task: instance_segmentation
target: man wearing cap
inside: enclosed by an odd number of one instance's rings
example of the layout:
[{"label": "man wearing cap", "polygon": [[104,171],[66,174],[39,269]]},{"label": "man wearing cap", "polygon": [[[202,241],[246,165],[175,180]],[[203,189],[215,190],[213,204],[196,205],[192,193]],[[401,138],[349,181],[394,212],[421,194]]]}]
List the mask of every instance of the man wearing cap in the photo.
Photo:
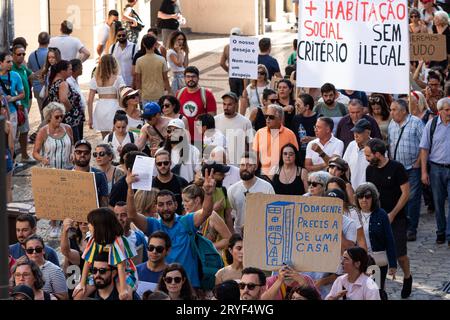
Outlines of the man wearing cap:
[{"label": "man wearing cap", "polygon": [[[229,171],[225,173],[225,177],[223,181],[223,186],[228,189],[231,185],[239,181],[240,179],[239,168],[235,165],[231,165],[229,166],[230,170]],[[220,163],[225,165],[229,163],[229,161],[227,161],[227,154],[226,150],[222,147],[218,146],[211,150],[211,151],[209,159],[211,161],[216,161],[216,163]],[[236,163],[238,162],[233,162]]]},{"label": "man wearing cap", "polygon": [[[245,80],[244,79],[236,78],[229,78],[229,83],[230,91],[234,93],[239,99],[242,95],[243,91],[246,86]],[[228,44],[224,46],[223,52],[220,61],[220,65],[227,74],[229,73],[229,44]],[[236,27],[233,27],[230,32],[230,36],[241,36],[242,32],[240,28]]]},{"label": "man wearing cap", "polygon": [[26,285],[18,285],[13,288],[11,295],[11,296],[13,299],[14,300],[34,300],[34,293],[33,289]]},{"label": "man wearing cap", "polygon": [[154,155],[157,149],[162,146],[162,144],[167,137],[167,129],[170,119],[162,116],[160,107],[157,103],[153,102],[148,102],[145,106],[142,114],[142,118],[147,122],[141,129],[140,136],[136,144],[141,151],[147,142],[150,144],[151,155]]},{"label": "man wearing cap", "polygon": [[420,150],[420,143],[424,128],[422,120],[408,113],[408,103],[401,99],[392,102],[390,112],[392,119],[388,127],[388,141],[390,158],[399,162],[405,167],[407,173],[410,186],[410,192],[407,207],[408,227],[408,231],[407,235],[408,241],[415,241],[420,214],[420,208],[422,192]]},{"label": "man wearing cap", "polygon": [[381,133],[378,125],[375,119],[369,115],[364,114],[364,107],[362,103],[359,99],[351,99],[348,105],[348,114],[343,117],[339,122],[337,126],[336,133],[336,138],[344,142],[344,152],[348,146],[350,142],[354,140],[354,134],[352,129],[355,125],[360,119],[364,119],[368,121],[370,125],[371,137],[382,139]]},{"label": "man wearing cap", "polygon": [[108,204],[108,185],[106,175],[101,170],[94,168],[90,166],[91,154],[92,148],[90,143],[86,140],[80,140],[75,143],[73,157],[75,165],[73,169],[74,171],[91,172],[95,172],[95,180],[96,186],[99,205],[101,207],[106,207]]},{"label": "man wearing cap", "polygon": [[344,154],[343,159],[347,162],[350,169],[350,173],[351,183],[354,190],[362,183],[366,182],[366,169],[369,164],[366,159],[364,152],[364,148],[369,140],[371,139],[371,129],[372,127],[370,122],[364,118],[362,118],[357,122],[351,130],[354,136],[354,141],[351,141],[346,150]]},{"label": "man wearing cap", "polygon": [[238,111],[238,96],[232,91],[226,93],[222,96],[223,102],[223,113],[214,116],[216,127],[219,130],[226,136],[227,146],[232,163],[238,163],[238,159],[236,157],[244,151],[247,144],[251,142],[253,138],[253,132],[252,125],[249,119],[242,115]]},{"label": "man wearing cap", "polygon": [[90,52],[82,43],[78,38],[71,36],[71,34],[73,31],[73,26],[72,22],[65,20],[61,23],[60,32],[61,30],[61,35],[53,37],[50,40],[49,47],[55,47],[59,49],[61,53],[61,59],[69,61],[78,57],[78,54],[80,54],[79,59],[83,62],[87,60],[90,56]]}]

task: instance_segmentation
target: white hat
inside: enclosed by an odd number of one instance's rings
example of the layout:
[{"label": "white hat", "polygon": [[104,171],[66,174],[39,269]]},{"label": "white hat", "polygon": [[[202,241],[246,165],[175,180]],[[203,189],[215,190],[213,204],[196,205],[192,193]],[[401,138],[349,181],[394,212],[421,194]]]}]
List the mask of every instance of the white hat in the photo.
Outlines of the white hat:
[{"label": "white hat", "polygon": [[230,35],[235,35],[239,36],[242,35],[242,32],[240,28],[238,27],[233,27],[230,32]]},{"label": "white hat", "polygon": [[170,126],[182,129],[186,129],[185,128],[184,122],[180,119],[176,118],[177,119],[171,119],[168,124],[168,127],[170,127]]}]

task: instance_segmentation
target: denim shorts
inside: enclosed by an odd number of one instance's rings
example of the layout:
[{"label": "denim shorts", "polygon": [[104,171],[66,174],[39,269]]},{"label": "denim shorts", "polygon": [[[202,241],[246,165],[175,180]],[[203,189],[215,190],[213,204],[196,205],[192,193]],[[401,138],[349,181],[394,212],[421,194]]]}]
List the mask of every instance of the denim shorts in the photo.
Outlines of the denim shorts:
[{"label": "denim shorts", "polygon": [[6,172],[8,173],[12,171],[13,169],[13,163],[10,151],[9,149],[6,149]]}]

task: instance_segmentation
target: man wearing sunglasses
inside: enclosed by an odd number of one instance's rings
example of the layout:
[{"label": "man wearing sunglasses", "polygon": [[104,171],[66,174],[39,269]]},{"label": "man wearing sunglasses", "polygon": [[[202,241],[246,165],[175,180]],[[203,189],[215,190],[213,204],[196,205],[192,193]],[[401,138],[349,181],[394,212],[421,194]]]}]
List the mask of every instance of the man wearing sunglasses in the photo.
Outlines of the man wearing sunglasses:
[{"label": "man wearing sunglasses", "polygon": [[264,291],[266,283],[266,277],[263,271],[257,268],[250,267],[243,269],[241,279],[239,284],[240,294],[240,300],[260,300],[261,296]]},{"label": "man wearing sunglasses", "polygon": [[167,267],[166,258],[171,247],[171,241],[169,236],[167,233],[160,231],[156,231],[150,235],[147,248],[146,249],[149,257],[148,261],[136,266],[137,270],[139,282],[137,292],[141,297],[147,290],[155,291],[163,270]]},{"label": "man wearing sunglasses", "polygon": [[133,58],[136,52],[136,44],[128,40],[127,37],[126,28],[120,27],[117,31],[116,37],[118,42],[112,44],[108,51],[111,54],[117,59],[118,64],[120,68],[121,74],[127,86],[132,86],[133,82],[132,71],[132,66]]}]

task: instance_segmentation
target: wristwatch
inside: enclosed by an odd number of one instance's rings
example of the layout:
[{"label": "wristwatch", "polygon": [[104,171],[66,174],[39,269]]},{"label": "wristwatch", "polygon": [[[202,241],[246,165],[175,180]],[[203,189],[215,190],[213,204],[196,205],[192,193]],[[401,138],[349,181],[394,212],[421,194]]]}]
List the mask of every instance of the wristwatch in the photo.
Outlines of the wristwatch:
[{"label": "wristwatch", "polygon": [[326,153],[323,151],[318,155],[322,158],[326,156]]}]

